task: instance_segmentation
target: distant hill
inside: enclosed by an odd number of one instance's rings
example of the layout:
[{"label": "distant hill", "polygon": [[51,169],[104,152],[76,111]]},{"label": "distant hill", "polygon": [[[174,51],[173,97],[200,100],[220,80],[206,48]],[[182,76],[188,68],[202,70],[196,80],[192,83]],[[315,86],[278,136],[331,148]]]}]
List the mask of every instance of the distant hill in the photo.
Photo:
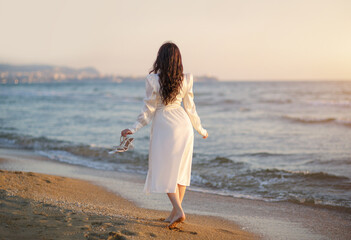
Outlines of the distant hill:
[{"label": "distant hill", "polygon": [[210,76],[194,76],[194,81],[199,82],[215,82],[219,81],[216,77]]},{"label": "distant hill", "polygon": [[100,74],[95,68],[91,67],[82,68],[78,69],[69,68],[69,67],[62,66],[40,65],[18,65],[0,64],[0,72],[7,72],[5,71],[12,72],[32,72],[43,71],[60,72],[68,74],[78,74],[84,72],[91,74],[95,74],[98,75]]},{"label": "distant hill", "polygon": [[41,65],[20,65],[0,64],[0,82],[4,84],[9,83],[33,83],[56,82],[83,81],[102,80],[113,80],[113,76],[109,76],[100,74],[98,70],[92,67],[80,68],[74,68],[63,66]]},{"label": "distant hill", "polygon": [[[145,76],[140,77],[122,76],[101,74],[98,70],[92,67],[78,68],[74,68],[63,66],[41,65],[20,65],[0,64],[0,83],[5,84],[37,83],[64,82],[87,81],[100,81],[123,82],[136,82],[145,80]],[[200,76],[198,77],[194,77],[194,81],[203,82],[209,82],[218,81],[218,79],[214,77],[204,76]]]}]

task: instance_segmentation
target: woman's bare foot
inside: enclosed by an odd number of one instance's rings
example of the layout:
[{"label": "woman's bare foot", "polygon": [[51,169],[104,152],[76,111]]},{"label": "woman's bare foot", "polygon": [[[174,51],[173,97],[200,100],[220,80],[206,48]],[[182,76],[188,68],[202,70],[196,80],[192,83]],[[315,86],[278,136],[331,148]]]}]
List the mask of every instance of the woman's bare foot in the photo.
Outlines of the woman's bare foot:
[{"label": "woman's bare foot", "polygon": [[169,226],[167,227],[171,229],[176,227],[179,223],[184,222],[186,218],[184,213],[182,210],[181,212],[175,213],[174,216],[170,222]]},{"label": "woman's bare foot", "polygon": [[173,218],[175,213],[175,209],[173,208],[170,214],[164,221],[165,222],[171,222],[172,218]]}]

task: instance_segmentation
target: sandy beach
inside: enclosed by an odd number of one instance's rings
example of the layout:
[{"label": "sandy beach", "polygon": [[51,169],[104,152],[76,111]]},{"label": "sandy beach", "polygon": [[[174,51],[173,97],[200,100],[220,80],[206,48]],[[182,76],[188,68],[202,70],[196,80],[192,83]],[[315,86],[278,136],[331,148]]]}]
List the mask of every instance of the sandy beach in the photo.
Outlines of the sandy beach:
[{"label": "sandy beach", "polygon": [[29,150],[0,148],[0,163],[1,215],[0,238],[11,239],[18,237],[22,239],[150,239],[156,238],[161,239],[349,239],[351,235],[351,214],[349,210],[340,208],[313,207],[306,205],[283,202],[267,202],[256,200],[244,199],[199,192],[194,188],[188,191],[184,200],[184,208],[187,215],[187,221],[180,225],[178,229],[172,230],[167,229],[162,219],[166,217],[171,206],[166,196],[159,194],[145,195],[142,191],[145,176],[112,171],[99,170],[60,162],[49,159]]},{"label": "sandy beach", "polygon": [[[0,239],[117,239],[247,239],[259,239],[253,234],[242,230],[232,222],[221,218],[189,214],[185,223],[180,224],[176,229],[170,230],[161,219],[167,216],[167,212],[142,208],[138,207],[131,202],[99,186],[94,185],[86,181],[70,178],[30,172],[0,170],[1,210]],[[2,163],[11,160],[2,158]]]}]

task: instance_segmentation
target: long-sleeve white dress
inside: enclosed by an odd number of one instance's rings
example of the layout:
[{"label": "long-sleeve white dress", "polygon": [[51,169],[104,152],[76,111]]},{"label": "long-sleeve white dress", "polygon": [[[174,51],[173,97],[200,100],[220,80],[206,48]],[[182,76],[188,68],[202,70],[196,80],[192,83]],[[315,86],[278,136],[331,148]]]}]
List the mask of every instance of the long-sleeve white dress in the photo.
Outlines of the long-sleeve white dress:
[{"label": "long-sleeve white dress", "polygon": [[[165,106],[162,102],[159,92],[160,87],[159,82],[159,76],[156,74],[149,74],[146,78],[146,94],[141,112],[138,116],[136,121],[130,130],[133,134],[152,120],[149,149],[149,153],[148,172],[144,188],[144,192],[149,193],[175,193],[177,184],[188,186],[190,185],[191,169],[193,151],[194,135],[193,126],[201,136],[207,136],[207,131],[202,127],[200,119],[197,113],[193,97],[193,78],[192,74],[184,74],[184,77],[181,89],[174,102]],[[183,99],[184,108],[180,105]]]}]

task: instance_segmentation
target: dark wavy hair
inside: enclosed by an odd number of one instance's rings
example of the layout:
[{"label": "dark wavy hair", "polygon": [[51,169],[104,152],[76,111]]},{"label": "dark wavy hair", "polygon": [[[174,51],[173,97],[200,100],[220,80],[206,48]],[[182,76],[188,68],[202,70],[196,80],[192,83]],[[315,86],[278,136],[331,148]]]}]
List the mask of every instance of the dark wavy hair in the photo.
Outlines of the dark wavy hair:
[{"label": "dark wavy hair", "polygon": [[176,96],[180,91],[183,79],[183,68],[181,54],[179,49],[175,43],[169,42],[165,42],[160,48],[158,52],[157,57],[150,72],[151,73],[153,72],[159,75],[160,91],[161,98],[164,105],[171,103],[176,99]]}]

